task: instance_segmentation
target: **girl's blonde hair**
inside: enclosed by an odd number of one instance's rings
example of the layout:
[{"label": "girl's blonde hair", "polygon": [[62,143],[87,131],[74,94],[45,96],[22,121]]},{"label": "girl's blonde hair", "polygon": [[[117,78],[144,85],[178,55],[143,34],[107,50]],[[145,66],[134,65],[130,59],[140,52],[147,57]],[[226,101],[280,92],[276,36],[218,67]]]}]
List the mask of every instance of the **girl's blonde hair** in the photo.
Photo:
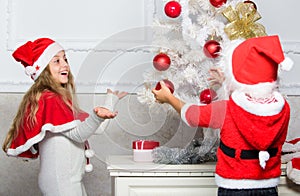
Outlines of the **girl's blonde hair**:
[{"label": "girl's blonde hair", "polygon": [[[30,127],[34,126],[36,122],[36,118],[35,116],[38,110],[38,102],[41,95],[46,89],[53,92],[60,96],[67,105],[69,107],[76,113],[80,111],[77,101],[75,93],[75,87],[73,75],[69,71],[68,79],[68,83],[64,84],[60,84],[55,82],[50,72],[49,66],[47,66],[40,75],[35,82],[23,97],[15,117],[6,137],[3,144],[2,149],[6,152],[12,141],[18,134],[19,131],[23,129],[23,124],[24,120],[28,120]],[[25,116],[28,111],[29,111],[29,115]]]}]

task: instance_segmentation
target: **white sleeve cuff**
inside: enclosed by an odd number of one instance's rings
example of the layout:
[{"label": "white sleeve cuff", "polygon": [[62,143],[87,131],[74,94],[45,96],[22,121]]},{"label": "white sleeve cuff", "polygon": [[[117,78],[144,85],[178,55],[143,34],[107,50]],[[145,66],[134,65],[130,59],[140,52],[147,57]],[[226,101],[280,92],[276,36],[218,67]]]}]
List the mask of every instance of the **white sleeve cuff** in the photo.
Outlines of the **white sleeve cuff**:
[{"label": "white sleeve cuff", "polygon": [[191,103],[187,103],[182,107],[181,112],[181,118],[186,124],[190,126],[188,122],[187,123],[186,115],[187,109],[192,105],[194,104]]}]

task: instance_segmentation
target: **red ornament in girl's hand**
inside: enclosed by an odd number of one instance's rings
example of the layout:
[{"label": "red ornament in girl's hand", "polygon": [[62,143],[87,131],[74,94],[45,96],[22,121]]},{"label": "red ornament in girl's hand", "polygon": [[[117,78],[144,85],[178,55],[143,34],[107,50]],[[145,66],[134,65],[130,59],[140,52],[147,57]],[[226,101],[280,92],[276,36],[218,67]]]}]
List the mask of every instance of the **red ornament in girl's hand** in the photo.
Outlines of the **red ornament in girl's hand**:
[{"label": "red ornament in girl's hand", "polygon": [[[169,89],[172,94],[174,93],[174,86],[172,82],[166,79],[163,80],[165,84]],[[161,88],[160,82],[158,82],[155,88],[155,90],[160,90]]]},{"label": "red ornament in girl's hand", "polygon": [[164,10],[166,15],[172,18],[174,18],[178,17],[181,13],[181,6],[179,2],[175,1],[171,1],[169,2],[165,5]]},{"label": "red ornament in girl's hand", "polygon": [[214,7],[219,8],[220,7],[228,1],[226,0],[210,0],[210,2]]},{"label": "red ornament in girl's hand", "polygon": [[204,104],[208,104],[212,102],[217,96],[217,93],[212,89],[207,89],[203,90],[200,94],[200,102]]},{"label": "red ornament in girl's hand", "polygon": [[217,41],[213,40],[210,40],[206,42],[203,48],[203,51],[206,56],[210,58],[215,58],[219,56],[219,52],[221,51],[221,47],[219,43]]},{"label": "red ornament in girl's hand", "polygon": [[170,67],[171,61],[169,57],[169,56],[164,53],[160,53],[154,57],[153,61],[153,65],[156,69],[160,71],[164,71],[168,69]]}]

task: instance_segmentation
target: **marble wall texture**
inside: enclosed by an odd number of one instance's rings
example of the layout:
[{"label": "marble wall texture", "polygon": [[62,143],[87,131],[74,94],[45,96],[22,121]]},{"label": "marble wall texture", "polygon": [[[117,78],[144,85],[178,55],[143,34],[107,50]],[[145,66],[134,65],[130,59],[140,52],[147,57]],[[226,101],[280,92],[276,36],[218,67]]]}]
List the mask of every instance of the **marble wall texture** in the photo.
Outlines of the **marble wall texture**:
[{"label": "marble wall texture", "polygon": [[[160,141],[161,145],[173,147],[183,147],[191,141],[195,137],[201,137],[201,130],[190,128],[180,121],[178,115],[166,107],[149,107],[139,103],[136,95],[130,94],[119,102],[115,109],[119,111],[119,115],[109,123],[108,127],[103,133],[94,136],[89,140],[97,155],[90,160],[94,166],[94,171],[86,174],[84,181],[88,194],[94,196],[107,196],[111,195],[111,180],[108,172],[106,168],[105,158],[110,155],[132,154],[131,145],[133,141],[139,139],[152,139]],[[26,162],[16,158],[8,157],[1,150],[0,157],[1,160],[0,165],[0,196],[41,195],[37,183],[37,178],[39,167],[39,161],[37,160]],[[15,114],[23,94],[13,93],[2,93],[0,96],[0,123],[1,129],[0,140],[2,142]],[[300,98],[297,96],[289,96],[288,101],[291,106],[291,114],[290,131],[288,137],[291,139],[300,135],[298,130],[300,121]],[[80,106],[86,111],[90,111],[94,105],[101,104],[104,100],[105,94],[94,95],[88,94],[79,94]]]}]

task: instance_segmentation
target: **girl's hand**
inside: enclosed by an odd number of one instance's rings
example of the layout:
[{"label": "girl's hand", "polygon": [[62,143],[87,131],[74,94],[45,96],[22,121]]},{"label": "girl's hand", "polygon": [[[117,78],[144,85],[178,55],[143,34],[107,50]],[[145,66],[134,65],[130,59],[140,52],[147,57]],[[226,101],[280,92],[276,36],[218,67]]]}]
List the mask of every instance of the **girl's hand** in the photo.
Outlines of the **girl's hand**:
[{"label": "girl's hand", "polygon": [[97,107],[93,109],[95,110],[94,111],[98,117],[105,119],[110,119],[114,118],[117,114],[117,112],[113,112],[107,109],[108,108],[101,107]]},{"label": "girl's hand", "polygon": [[127,92],[123,92],[125,91],[119,92],[118,90],[116,91],[112,91],[111,89],[107,89],[107,93],[110,93],[115,95],[120,99],[121,99],[127,95],[129,93]]},{"label": "girl's hand", "polygon": [[155,90],[155,88],[152,89],[152,93],[153,93],[156,100],[156,102],[161,103],[169,103],[170,97],[174,96],[173,95],[170,90],[165,84],[163,81],[160,81],[161,89],[159,90]]}]

